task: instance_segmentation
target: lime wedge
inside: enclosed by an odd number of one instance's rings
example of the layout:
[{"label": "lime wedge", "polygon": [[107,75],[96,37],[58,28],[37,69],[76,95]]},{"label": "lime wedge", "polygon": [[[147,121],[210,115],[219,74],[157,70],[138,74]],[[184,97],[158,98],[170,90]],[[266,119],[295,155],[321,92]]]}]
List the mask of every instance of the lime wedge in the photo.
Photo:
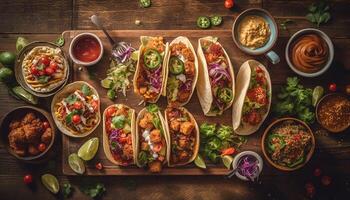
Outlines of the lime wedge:
[{"label": "lime wedge", "polygon": [[59,190],[59,184],[57,179],[54,175],[50,174],[45,174],[41,176],[41,180],[44,186],[51,192],[55,194],[57,194]]},{"label": "lime wedge", "polygon": [[132,60],[137,61],[138,60],[138,56],[139,52],[137,49],[136,51],[132,52],[131,57]]},{"label": "lime wedge", "polygon": [[315,107],[322,96],[323,96],[324,92],[324,88],[321,86],[317,86],[313,89],[312,98],[312,105]]},{"label": "lime wedge", "polygon": [[110,89],[112,82],[113,81],[107,78],[106,78],[102,80],[101,83],[102,87],[108,89]]},{"label": "lime wedge", "polygon": [[82,159],[86,161],[88,161],[92,159],[95,155],[98,149],[99,145],[99,139],[97,137],[93,137],[95,138],[92,138],[87,141],[79,148],[78,152],[78,156]]},{"label": "lime wedge", "polygon": [[198,154],[194,161],[195,165],[200,168],[205,169],[206,169],[206,165],[205,162],[202,157]]},{"label": "lime wedge", "polygon": [[224,165],[227,169],[231,169],[232,167],[233,157],[229,155],[224,155],[223,157],[222,155],[222,160]]},{"label": "lime wedge", "polygon": [[68,160],[69,165],[73,171],[79,174],[83,174],[85,171],[85,166],[84,161],[75,153],[73,153],[69,155]]}]

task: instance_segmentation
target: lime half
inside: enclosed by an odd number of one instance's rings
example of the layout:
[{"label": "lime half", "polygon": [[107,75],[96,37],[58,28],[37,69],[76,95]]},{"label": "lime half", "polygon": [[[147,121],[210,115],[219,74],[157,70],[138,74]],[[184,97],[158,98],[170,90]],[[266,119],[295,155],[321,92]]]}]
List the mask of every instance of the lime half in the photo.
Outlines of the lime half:
[{"label": "lime half", "polygon": [[227,169],[231,169],[232,167],[233,157],[229,155],[225,155],[221,157],[223,158],[222,159],[223,163]]},{"label": "lime half", "polygon": [[138,59],[138,57],[139,51],[137,50],[135,51],[133,51],[131,55],[131,59],[135,61],[139,60]]},{"label": "lime half", "polygon": [[198,154],[194,161],[195,165],[200,168],[205,169],[206,169],[206,165],[205,162],[202,157]]},{"label": "lime half", "polygon": [[112,82],[113,81],[107,78],[106,78],[102,80],[101,83],[102,87],[108,89],[110,89]]},{"label": "lime half", "polygon": [[82,159],[86,161],[88,161],[92,159],[95,155],[98,149],[99,145],[99,139],[97,137],[93,137],[95,138],[92,138],[87,141],[79,148],[78,152],[78,156]]},{"label": "lime half", "polygon": [[44,186],[51,192],[55,194],[57,194],[59,190],[59,184],[57,179],[54,175],[50,174],[45,174],[41,176],[41,180]]},{"label": "lime half", "polygon": [[84,161],[75,153],[73,153],[69,155],[68,160],[69,165],[73,171],[79,174],[83,174],[85,171],[85,166]]},{"label": "lime half", "polygon": [[312,98],[312,105],[315,107],[322,96],[323,96],[324,92],[324,88],[321,86],[317,86],[313,89]]}]

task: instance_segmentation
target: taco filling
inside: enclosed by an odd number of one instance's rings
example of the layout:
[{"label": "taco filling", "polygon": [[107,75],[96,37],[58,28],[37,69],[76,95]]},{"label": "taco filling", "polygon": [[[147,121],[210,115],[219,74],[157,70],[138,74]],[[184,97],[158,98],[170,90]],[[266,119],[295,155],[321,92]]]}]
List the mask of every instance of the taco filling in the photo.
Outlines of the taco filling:
[{"label": "taco filling", "polygon": [[193,83],[196,71],[194,62],[195,60],[194,55],[190,48],[183,43],[179,42],[174,44],[170,46],[170,57],[168,65],[169,71],[169,75],[167,83],[167,96],[169,104],[182,104],[188,101],[192,93]]},{"label": "taco filling", "polygon": [[55,104],[54,109],[56,118],[73,134],[77,135],[85,133],[89,131],[94,128],[99,122],[99,97],[93,93],[91,88],[87,85],[83,84],[80,89],[75,90],[75,91],[64,98],[59,102]]},{"label": "taco filling", "polygon": [[117,105],[115,106],[111,106],[106,110],[105,115],[105,127],[106,133],[108,137],[108,142],[111,154],[115,160],[125,166],[129,165],[133,163],[133,148],[132,139],[131,124],[131,120],[132,110],[125,106],[121,105]]},{"label": "taco filling", "polygon": [[243,124],[248,124],[254,126],[259,124],[264,119],[264,115],[267,113],[269,104],[268,91],[268,84],[267,79],[265,73],[259,66],[256,66],[251,68],[252,71],[249,85],[244,102],[242,110],[242,120]]},{"label": "taco filling", "polygon": [[227,106],[229,106],[233,99],[233,93],[232,86],[233,88],[232,78],[230,74],[228,61],[226,57],[223,49],[221,45],[212,41],[206,40],[201,40],[201,46],[206,60],[211,88],[213,98],[213,102],[211,108],[209,112],[221,114]]},{"label": "taco filling", "polygon": [[196,148],[197,139],[196,138],[196,131],[195,127],[196,125],[194,121],[189,114],[182,109],[176,108],[167,108],[165,112],[167,116],[167,121],[169,129],[170,139],[171,150],[169,162],[171,164],[185,164],[189,162],[197,151]]},{"label": "taco filling", "polygon": [[164,67],[163,62],[165,55],[165,45],[162,37],[152,37],[140,51],[141,55],[139,61],[139,72],[137,76],[136,82],[137,86],[137,92],[143,97],[145,101],[152,101],[156,100],[161,93],[164,79],[162,72]]},{"label": "taco filling", "polygon": [[140,150],[138,154],[138,160],[140,165],[144,166],[148,165],[150,172],[159,172],[162,170],[162,166],[165,161],[166,155],[166,145],[167,147],[166,141],[164,129],[163,129],[161,120],[158,114],[158,108],[154,105],[148,106],[146,111],[141,118],[138,123],[139,129],[140,131],[136,134],[139,134],[139,145]]}]

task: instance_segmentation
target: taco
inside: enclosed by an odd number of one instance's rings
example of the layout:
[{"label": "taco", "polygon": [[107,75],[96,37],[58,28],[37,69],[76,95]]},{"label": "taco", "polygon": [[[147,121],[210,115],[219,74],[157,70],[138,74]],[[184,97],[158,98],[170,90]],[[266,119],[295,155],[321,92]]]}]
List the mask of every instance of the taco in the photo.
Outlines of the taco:
[{"label": "taco", "polygon": [[228,55],[220,43],[213,37],[209,36],[207,37],[201,38],[198,40],[198,44],[199,72],[198,80],[197,85],[197,94],[203,111],[206,116],[215,116],[220,115],[232,105],[234,97],[234,74],[232,65]]},{"label": "taco", "polygon": [[136,162],[137,166],[142,167],[148,167],[150,172],[160,172],[162,169],[162,167],[166,162],[168,143],[168,137],[165,126],[164,120],[157,106],[152,104],[146,108],[142,109],[138,115],[136,121],[135,146],[136,157]]},{"label": "taco", "polygon": [[100,122],[100,100],[99,96],[97,92],[92,86],[87,83],[83,81],[76,81],[66,86],[59,92],[55,95],[52,101],[51,106],[51,110],[53,118],[56,124],[60,131],[69,136],[74,137],[84,137],[88,135],[94,131]]},{"label": "taco", "polygon": [[128,106],[121,104],[115,104],[106,108],[103,114],[103,147],[106,157],[113,163],[117,165],[126,166],[134,164],[134,154],[135,132],[135,110],[128,107]]},{"label": "taco", "polygon": [[167,71],[166,66],[168,55],[168,43],[164,44],[163,37],[157,37],[141,36],[141,45],[139,49],[138,61],[133,81],[134,92],[142,97],[145,102],[155,103],[163,93],[163,89],[164,89],[166,85]]},{"label": "taco", "polygon": [[172,107],[168,107],[165,111],[165,118],[167,131],[169,134],[169,142],[170,144],[168,149],[167,158],[168,166],[172,167],[177,166],[185,165],[192,162],[196,157],[198,153],[200,142],[199,129],[196,121],[193,116],[188,110],[183,107],[176,108]]},{"label": "taco", "polygon": [[236,133],[240,135],[249,135],[257,131],[263,122],[266,118],[269,112],[271,103],[272,91],[271,82],[269,74],[265,67],[257,61],[253,60],[248,60],[241,66],[237,76],[237,91],[241,91],[236,98],[233,108],[233,127]]},{"label": "taco", "polygon": [[27,54],[25,56],[22,63],[22,71],[25,83],[32,90],[39,93],[47,93],[52,91],[56,89],[60,86],[66,81],[69,67],[68,63],[63,54],[62,50],[59,48],[54,48],[47,46],[36,46]]},{"label": "taco", "polygon": [[166,94],[169,105],[183,106],[190,100],[196,85],[197,80],[198,76],[198,60],[196,54],[192,45],[187,37],[180,36],[176,38],[170,43],[169,48],[169,61],[167,66],[168,72],[167,84],[166,89]]}]

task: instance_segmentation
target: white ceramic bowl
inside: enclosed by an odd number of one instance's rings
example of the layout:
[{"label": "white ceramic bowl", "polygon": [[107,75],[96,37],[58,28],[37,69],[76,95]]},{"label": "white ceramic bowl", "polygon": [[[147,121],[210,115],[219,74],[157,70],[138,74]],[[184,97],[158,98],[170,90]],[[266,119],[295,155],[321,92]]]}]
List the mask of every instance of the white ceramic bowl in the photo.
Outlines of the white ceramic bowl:
[{"label": "white ceramic bowl", "polygon": [[[69,53],[70,57],[74,63],[75,63],[79,65],[90,66],[95,64],[101,60],[104,50],[102,42],[98,36],[92,33],[85,32],[87,33],[81,33],[74,37],[71,42],[69,48]],[[81,38],[86,36],[90,36],[96,39],[98,42],[101,48],[100,54],[98,58],[93,61],[89,62],[84,62],[78,59],[74,56],[73,49],[75,45],[75,43]]]},{"label": "white ceramic bowl", "polygon": [[[236,169],[239,161],[243,156],[250,155],[254,157],[258,160],[259,172],[259,176],[262,171],[263,167],[263,161],[260,155],[255,152],[251,151],[243,151],[235,156],[233,161],[232,163],[233,169]],[[237,171],[236,170],[235,174],[238,178],[245,181],[249,181],[249,179],[244,176],[243,176]]]},{"label": "white ceramic bowl", "polygon": [[[301,30],[297,32],[292,36],[291,37],[288,42],[285,51],[285,57],[288,64],[291,69],[296,73],[302,76],[307,77],[315,77],[320,75],[327,71],[330,67],[332,63],[334,56],[334,48],[333,44],[331,40],[325,33],[320,30],[312,28],[307,28]],[[306,34],[310,34],[311,33],[316,34],[320,36],[326,43],[329,49],[329,55],[328,60],[325,65],[322,69],[316,72],[312,73],[306,73],[301,71],[294,67],[294,66],[290,58],[290,49],[291,45],[295,40],[301,36]]]}]

